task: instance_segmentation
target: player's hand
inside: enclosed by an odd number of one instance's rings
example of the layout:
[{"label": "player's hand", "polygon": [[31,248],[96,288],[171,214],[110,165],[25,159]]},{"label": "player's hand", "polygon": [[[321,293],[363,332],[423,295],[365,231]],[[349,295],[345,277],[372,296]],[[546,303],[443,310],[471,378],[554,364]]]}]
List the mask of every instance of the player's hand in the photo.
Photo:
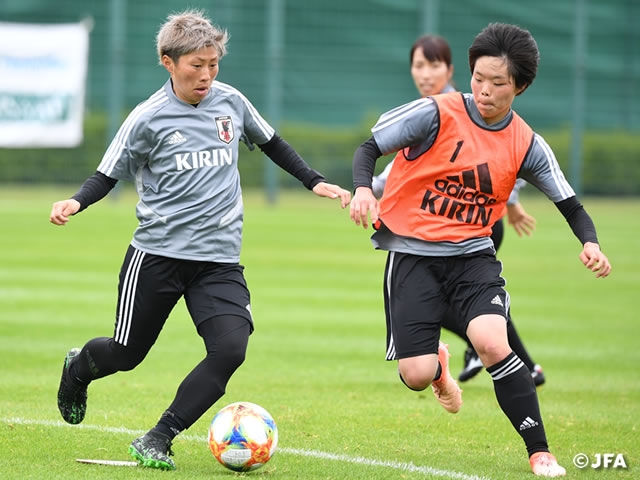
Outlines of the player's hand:
[{"label": "player's hand", "polygon": [[529,236],[535,231],[536,222],[535,218],[529,215],[519,203],[511,205],[507,205],[507,217],[509,225],[513,226],[518,236],[522,237],[523,233]]},{"label": "player's hand", "polygon": [[583,245],[583,250],[580,255],[580,259],[587,268],[596,273],[596,278],[607,277],[611,271],[611,265],[607,257],[600,250],[599,244],[588,242]]},{"label": "player's hand", "polygon": [[314,186],[312,190],[316,195],[333,199],[340,198],[341,203],[341,207],[344,208],[349,204],[351,198],[351,194],[349,191],[342,188],[337,185],[329,184],[325,182],[320,182]]},{"label": "player's hand", "polygon": [[369,222],[368,223],[369,216],[372,225],[377,222],[379,214],[379,204],[370,187],[358,187],[351,202],[350,213],[351,220],[355,222],[356,225],[362,225],[364,229],[368,228]]},{"label": "player's hand", "polygon": [[65,225],[68,221],[70,216],[78,212],[80,208],[80,204],[77,200],[71,199],[60,201],[53,204],[50,216],[50,222],[56,225]]}]

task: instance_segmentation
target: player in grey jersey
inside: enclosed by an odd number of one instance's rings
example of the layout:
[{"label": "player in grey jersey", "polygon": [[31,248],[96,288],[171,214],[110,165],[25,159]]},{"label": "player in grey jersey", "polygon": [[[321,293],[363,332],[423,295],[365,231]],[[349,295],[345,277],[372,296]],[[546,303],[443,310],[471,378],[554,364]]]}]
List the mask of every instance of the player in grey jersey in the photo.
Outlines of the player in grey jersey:
[{"label": "player in grey jersey", "polygon": [[[492,379],[498,404],[525,444],[533,474],[552,478],[567,474],[550,452],[533,378],[520,358],[512,350],[507,339],[506,318],[510,300],[490,236],[492,224],[501,216],[518,176],[537,187],[558,207],[582,245],[579,260],[600,279],[608,276],[612,265],[601,250],[594,225],[562,173],[551,149],[511,108],[515,97],[523,93],[535,79],[539,60],[538,46],[529,32],[515,25],[490,24],[477,35],[468,51],[472,94],[449,93],[415,101],[383,114],[372,129],[373,136],[356,150],[353,160],[354,195],[349,213],[355,224],[367,228],[370,222],[377,228],[371,239],[375,247],[388,252],[384,278],[384,299],[387,328],[387,360],[396,360],[401,380],[411,390],[423,390],[431,385],[436,398],[447,411],[457,413],[462,405],[461,391],[448,369],[448,349],[439,341],[441,324],[448,308],[455,308],[467,334]],[[381,201],[377,201],[371,187],[376,160],[384,154],[403,150],[404,158],[396,158]]]},{"label": "player in grey jersey", "polygon": [[279,137],[248,100],[235,88],[216,81],[218,63],[226,52],[227,32],[213,26],[202,11],[189,10],[169,17],[157,35],[158,56],[171,76],[164,86],[130,113],[108,148],[94,175],[88,178],[73,198],[53,203],[50,221],[57,225],[65,225],[70,217],[104,197],[120,179],[135,182],[139,198],[136,210],[139,223],[125,256],[120,273],[115,329],[112,337],[93,338],[80,349],[70,349],[65,358],[58,394],[58,406],[64,420],[72,424],[79,424],[85,417],[88,385],[92,381],[120,371],[132,370],[142,361],[156,340],[173,307],[182,296],[206,349],[206,356],[180,384],[174,399],[153,429],[130,444],[129,453],[144,466],[163,469],[175,469],[171,448],[173,438],[198,420],[224,393],[228,380],[244,360],[249,336],[253,329],[249,292],[239,260],[242,239],[243,209],[238,164],[240,141],[252,150],[255,144],[277,164],[318,196],[338,199],[344,209],[350,201],[350,192],[336,185],[327,183],[322,175],[311,168],[288,143]]}]

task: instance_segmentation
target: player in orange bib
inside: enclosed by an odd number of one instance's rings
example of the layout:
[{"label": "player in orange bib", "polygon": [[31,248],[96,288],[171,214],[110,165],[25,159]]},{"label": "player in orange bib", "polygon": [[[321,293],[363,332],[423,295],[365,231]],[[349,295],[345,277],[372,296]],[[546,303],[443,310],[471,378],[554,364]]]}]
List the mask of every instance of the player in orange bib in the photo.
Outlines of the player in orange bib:
[{"label": "player in orange bib", "polygon": [[[422,97],[456,91],[451,82],[454,69],[450,47],[446,39],[438,35],[426,34],[419,37],[412,46],[410,52],[410,71],[417,90]],[[442,326],[462,338],[467,345],[464,354],[463,368],[458,377],[459,382],[465,382],[476,376],[484,368],[475,350],[466,336],[464,328],[457,321],[457,312],[450,308],[443,320]],[[535,227],[535,219],[526,213],[519,201],[519,192],[526,184],[525,180],[519,179],[507,202],[507,214],[509,221],[519,235],[525,234],[530,235]],[[508,311],[507,330],[510,345],[530,371],[536,387],[545,383],[545,376],[540,366],[533,360],[520,337]],[[393,163],[392,159],[378,176],[373,177],[372,184],[374,195],[379,199],[382,195]],[[504,232],[504,223],[502,218],[493,223],[491,236],[496,252],[500,249]],[[396,156],[404,156],[404,152],[400,151]]]},{"label": "player in orange bib", "polygon": [[[514,98],[524,92],[536,77],[540,55],[535,41],[529,32],[515,25],[491,23],[477,35],[469,49],[472,94],[447,93],[417,100],[384,113],[372,129],[373,136],[356,150],[353,161],[354,194],[349,213],[356,225],[376,227],[372,240],[374,247],[388,252],[384,278],[384,296],[387,327],[387,360],[397,360],[401,380],[412,390],[425,390],[430,384],[437,399],[448,412],[456,413],[462,405],[461,391],[449,372],[447,347],[439,341],[443,318],[450,307],[455,309],[468,336],[493,381],[498,404],[524,442],[533,474],[548,477],[564,476],[566,472],[550,452],[534,382],[528,369],[508,344],[506,321],[510,300],[490,236],[492,225],[504,215],[508,198],[519,177],[540,189],[558,208],[583,246],[579,258],[597,277],[608,277],[612,265],[599,247],[595,226],[566,180],[549,145],[511,109]],[[403,150],[403,158],[396,158],[380,203],[373,194],[372,181],[376,161],[381,155]]]}]

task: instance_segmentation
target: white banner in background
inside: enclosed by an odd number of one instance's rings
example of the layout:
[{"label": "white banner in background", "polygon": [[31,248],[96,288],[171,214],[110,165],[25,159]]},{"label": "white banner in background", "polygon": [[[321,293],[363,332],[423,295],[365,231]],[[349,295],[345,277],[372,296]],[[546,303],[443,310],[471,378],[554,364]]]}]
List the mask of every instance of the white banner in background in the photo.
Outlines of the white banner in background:
[{"label": "white banner in background", "polygon": [[72,24],[25,24],[0,22],[0,147],[18,148],[25,147],[75,147],[83,141],[83,119],[89,43],[89,26],[87,22]]}]

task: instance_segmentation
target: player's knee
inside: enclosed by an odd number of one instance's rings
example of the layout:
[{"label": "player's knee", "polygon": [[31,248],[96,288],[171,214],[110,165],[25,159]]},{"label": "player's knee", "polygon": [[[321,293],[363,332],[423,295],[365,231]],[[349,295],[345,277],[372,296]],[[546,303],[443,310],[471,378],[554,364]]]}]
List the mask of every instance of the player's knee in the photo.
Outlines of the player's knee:
[{"label": "player's knee", "polygon": [[398,369],[401,378],[406,386],[413,390],[419,391],[423,390],[429,386],[436,374],[438,367],[438,360],[435,354],[400,359],[398,363]]},{"label": "player's knee", "polygon": [[508,343],[500,342],[489,339],[474,346],[481,360],[484,365],[493,365],[506,358],[511,351],[511,349]]},{"label": "player's knee", "polygon": [[250,333],[250,325],[248,321],[241,317],[231,316],[227,316],[206,323],[201,326],[200,332],[205,342],[207,350],[207,357],[225,366],[226,370],[234,371],[244,362]]},{"label": "player's knee", "polygon": [[204,360],[200,365],[202,374],[201,381],[208,382],[215,387],[217,398],[225,393],[227,384],[231,377],[244,361],[246,348],[224,348],[215,352],[209,352]]},{"label": "player's knee", "polygon": [[242,365],[246,357],[246,351],[247,343],[242,341],[235,342],[233,341],[227,341],[221,345],[215,355],[216,361],[225,364],[228,370],[234,371]]},{"label": "player's knee", "polygon": [[435,372],[428,371],[415,368],[407,368],[403,369],[399,369],[400,378],[405,385],[412,390],[419,391],[423,390],[429,386],[435,374]]},{"label": "player's knee", "polygon": [[132,370],[142,362],[148,351],[148,349],[144,350],[137,349],[133,347],[127,346],[114,342],[112,342],[112,347],[113,357],[117,364],[117,371],[128,371]]}]

